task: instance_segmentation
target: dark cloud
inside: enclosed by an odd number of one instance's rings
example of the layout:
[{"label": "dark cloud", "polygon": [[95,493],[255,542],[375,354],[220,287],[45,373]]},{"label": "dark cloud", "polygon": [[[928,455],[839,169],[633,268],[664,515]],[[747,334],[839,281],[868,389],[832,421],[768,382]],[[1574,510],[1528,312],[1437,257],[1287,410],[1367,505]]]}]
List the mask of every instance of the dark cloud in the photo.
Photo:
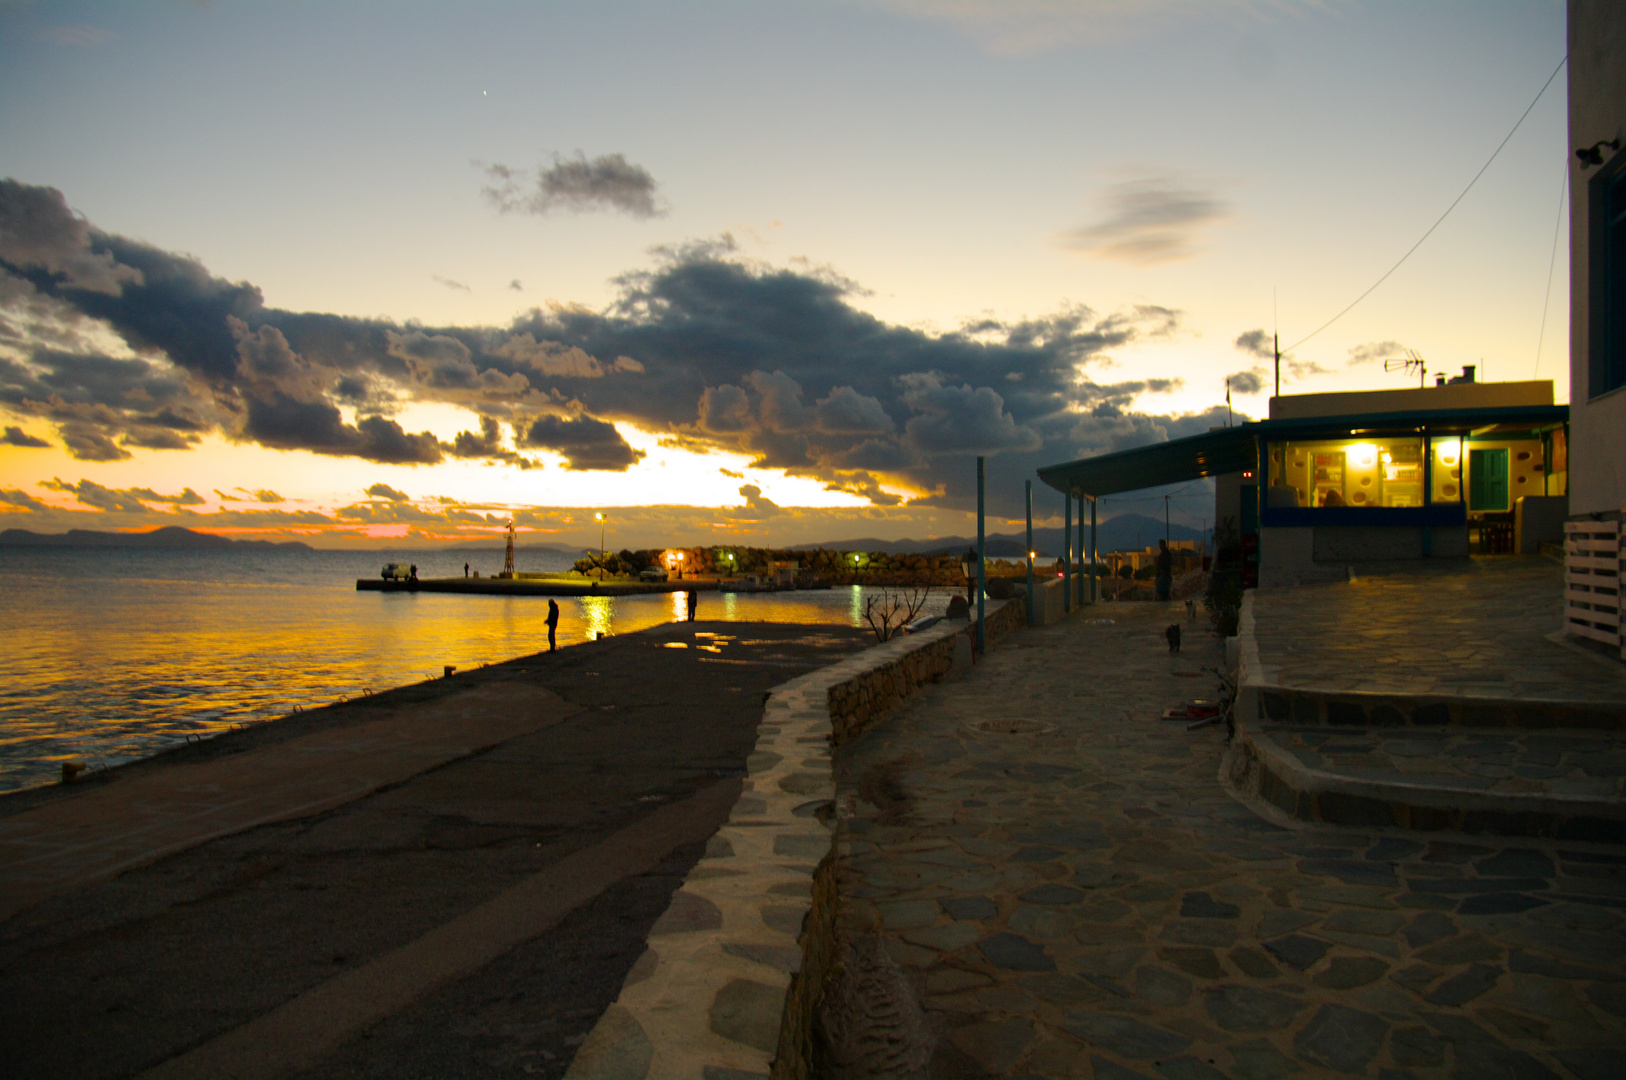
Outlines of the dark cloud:
[{"label": "dark cloud", "polygon": [[383,483],[376,483],[365,490],[365,494],[372,497],[385,499],[395,502],[409,502],[411,497]]},{"label": "dark cloud", "polygon": [[934,372],[902,376],[902,401],[917,413],[904,425],[910,441],[918,449],[928,454],[949,454],[996,453],[1007,450],[1035,450],[1042,444],[1042,436],[1031,428],[1019,425],[1005,408],[1002,396],[989,387],[945,386]]},{"label": "dark cloud", "polygon": [[523,291],[523,285],[519,279],[512,279],[508,286],[509,289],[515,291]]},{"label": "dark cloud", "polygon": [[665,212],[656,206],[657,183],[647,169],[627,161],[621,152],[588,159],[580,152],[574,160],[556,157],[551,167],[533,172],[496,164],[483,167],[490,182],[482,193],[502,213],[520,212],[541,215],[560,209],[578,212],[597,210],[616,210],[638,218],[650,218]]},{"label": "dark cloud", "polygon": [[1154,176],[1122,181],[1108,187],[1105,214],[1098,222],[1063,234],[1065,245],[1106,258],[1141,265],[1152,265],[1189,257],[1196,252],[1196,241],[1199,231],[1230,216],[1230,207],[1210,191],[1201,190],[1178,178]]},{"label": "dark cloud", "polygon": [[376,415],[359,419],[354,425],[347,424],[324,392],[329,373],[294,352],[282,332],[269,324],[253,331],[235,317],[228,317],[238,338],[240,389],[245,407],[240,436],[272,448],[308,450],[322,455],[352,456],[380,463],[407,464],[435,464],[444,458],[441,445],[431,433],[408,434],[397,421]]},{"label": "dark cloud", "polygon": [[739,493],[745,500],[745,506],[728,511],[732,517],[751,520],[762,520],[782,514],[782,508],[771,500],[763,497],[760,486],[746,483],[739,488]]},{"label": "dark cloud", "polygon": [[820,431],[829,434],[878,435],[893,432],[895,424],[877,398],[857,393],[851,386],[836,386],[829,395],[816,403],[817,426]]},{"label": "dark cloud", "polygon": [[28,511],[43,511],[47,509],[46,504],[19,489],[0,489],[0,502]]},{"label": "dark cloud", "polygon": [[1392,339],[1356,345],[1350,348],[1347,363],[1352,366],[1395,358],[1408,358],[1412,353],[1401,343]]},{"label": "dark cloud", "polygon": [[[1238,336],[1234,344],[1237,349],[1261,360],[1275,362],[1275,343],[1273,337],[1261,328],[1247,331]],[[1331,373],[1331,369],[1326,368],[1314,361],[1299,360],[1293,353],[1283,353],[1280,359],[1290,381],[1297,381],[1316,375]]]},{"label": "dark cloud", "polygon": [[286,500],[276,492],[271,490],[262,489],[251,492],[256,500],[263,504],[277,504],[282,503]]},{"label": "dark cloud", "polygon": [[744,479],[744,473],[735,471],[725,468],[720,467],[718,471],[723,475],[733,478]]},{"label": "dark cloud", "polygon": [[178,495],[164,495],[156,492],[152,489],[143,487],[133,487],[123,492],[144,502],[162,503],[177,506],[190,506],[201,505],[206,501],[188,486]]},{"label": "dark cloud", "polygon": [[557,415],[547,415],[538,418],[522,431],[516,431],[516,441],[522,446],[551,450],[565,457],[565,467],[570,470],[625,471],[644,457],[646,452],[631,447],[611,423],[584,414],[568,418]]},{"label": "dark cloud", "polygon": [[27,434],[18,426],[6,426],[0,438],[0,444],[24,448],[45,448],[51,446],[49,442]]},{"label": "dark cloud", "polygon": [[110,252],[92,250],[92,230],[88,223],[71,212],[62,193],[54,188],[25,185],[8,178],[0,180],[0,261],[18,268],[45,272],[61,283],[81,290],[117,295],[126,284],[139,284],[143,278],[139,270],[119,263]]},{"label": "dark cloud", "polygon": [[109,488],[83,478],[76,484],[70,484],[58,478],[38,483],[40,487],[71,495],[81,504],[106,512],[117,512],[140,515],[151,512],[143,503],[139,493],[145,489],[122,490]]},{"label": "dark cloud", "polygon": [[1251,356],[1264,360],[1273,360],[1275,355],[1274,336],[1259,328],[1243,332],[1233,343],[1237,349]]},{"label": "dark cloud", "polygon": [[1262,392],[1265,387],[1264,371],[1259,368],[1246,371],[1236,372],[1227,377],[1227,384],[1232,392],[1238,394],[1256,394]]},{"label": "dark cloud", "polygon": [[540,462],[527,458],[503,446],[500,423],[495,417],[482,415],[480,419],[481,432],[462,431],[457,434],[452,445],[447,449],[453,457],[507,462],[525,470],[543,467]]},{"label": "dark cloud", "polygon": [[465,283],[438,275],[431,275],[431,279],[445,287],[452,290],[472,293],[472,288]]}]

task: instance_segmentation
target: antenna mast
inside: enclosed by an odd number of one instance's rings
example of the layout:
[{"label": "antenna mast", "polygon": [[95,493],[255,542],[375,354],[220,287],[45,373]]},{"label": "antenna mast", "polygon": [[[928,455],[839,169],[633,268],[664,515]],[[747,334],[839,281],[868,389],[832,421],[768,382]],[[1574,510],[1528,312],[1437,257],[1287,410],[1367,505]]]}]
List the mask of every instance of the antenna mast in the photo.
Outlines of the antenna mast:
[{"label": "antenna mast", "polygon": [[1425,359],[1415,350],[1406,349],[1407,356],[1403,358],[1393,358],[1384,360],[1384,371],[1389,372],[1399,370],[1409,374],[1416,370],[1419,376],[1419,388],[1425,388],[1427,372]]},{"label": "antenna mast", "polygon": [[1279,317],[1276,298],[1276,290],[1273,286],[1273,340],[1274,354],[1275,396],[1280,397],[1280,373],[1281,353],[1279,343]]},{"label": "antenna mast", "polygon": [[515,537],[515,526],[514,521],[511,517],[508,527],[504,567],[501,575],[505,578],[512,578],[515,573],[514,557]]}]

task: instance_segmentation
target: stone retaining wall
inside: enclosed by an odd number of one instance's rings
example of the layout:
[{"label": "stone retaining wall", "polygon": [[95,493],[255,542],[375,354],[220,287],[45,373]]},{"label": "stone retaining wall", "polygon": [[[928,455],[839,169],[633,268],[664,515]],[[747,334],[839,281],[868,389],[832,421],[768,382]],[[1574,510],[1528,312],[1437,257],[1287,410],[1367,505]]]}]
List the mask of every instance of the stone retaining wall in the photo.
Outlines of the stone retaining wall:
[{"label": "stone retaining wall", "polygon": [[[813,1015],[834,949],[835,892],[832,745],[839,728],[850,739],[929,681],[940,679],[951,670],[967,624],[944,621],[919,634],[902,636],[770,690],[741,797],[649,934],[646,951],[630,970],[619,996],[590,1032],[565,1075],[568,1080],[638,1080],[676,1077],[713,1080],[802,1080],[810,1075]],[[990,643],[1026,622],[1022,603],[991,601],[985,615]]]},{"label": "stone retaining wall", "polygon": [[[914,644],[891,659],[880,659],[880,649],[871,649],[863,655],[875,658],[875,665],[854,678],[830,686],[828,701],[832,738],[839,746],[858,736],[877,719],[887,714],[926,683],[940,681],[958,664],[969,664],[976,623],[942,621],[928,631],[929,638],[917,634],[905,639]],[[1019,598],[1007,601],[990,601],[985,611],[985,631],[990,642],[1026,624],[1025,599]],[[946,634],[940,634],[944,627],[953,628]]]}]

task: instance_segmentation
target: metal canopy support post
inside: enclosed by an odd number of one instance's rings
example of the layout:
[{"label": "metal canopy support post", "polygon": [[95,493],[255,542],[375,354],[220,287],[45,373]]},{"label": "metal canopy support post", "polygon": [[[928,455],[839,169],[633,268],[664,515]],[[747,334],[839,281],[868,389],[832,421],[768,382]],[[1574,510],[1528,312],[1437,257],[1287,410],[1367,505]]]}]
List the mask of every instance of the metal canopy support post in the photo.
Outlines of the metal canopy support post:
[{"label": "metal canopy support post", "polygon": [[1034,604],[1034,570],[1035,552],[1033,540],[1032,509],[1032,481],[1028,479],[1025,483],[1026,522],[1026,579],[1027,621],[1030,626],[1036,625],[1036,614]]},{"label": "metal canopy support post", "polygon": [[[1422,472],[1423,506],[1428,506],[1432,501],[1432,487],[1433,437],[1425,430],[1423,434]],[[1425,525],[1420,527],[1421,535],[1421,553],[1424,558],[1432,557],[1433,526]]]},{"label": "metal canopy support post", "polygon": [[[1097,579],[1095,568],[1099,560],[1097,541],[1096,499],[1092,496],[1090,500],[1090,552],[1091,576],[1090,599],[1093,604],[1097,599]],[[1080,527],[1082,530],[1082,513],[1080,519]]]},{"label": "metal canopy support post", "polygon": [[977,525],[976,636],[977,652],[984,652],[986,645],[985,624],[984,620],[986,575],[985,570],[985,457],[977,456]]},{"label": "metal canopy support post", "polygon": [[1064,603],[1063,608],[1064,614],[1072,610],[1073,569],[1072,548],[1072,498],[1070,492],[1064,492],[1064,519],[1063,538],[1064,544],[1062,556],[1063,564]]}]

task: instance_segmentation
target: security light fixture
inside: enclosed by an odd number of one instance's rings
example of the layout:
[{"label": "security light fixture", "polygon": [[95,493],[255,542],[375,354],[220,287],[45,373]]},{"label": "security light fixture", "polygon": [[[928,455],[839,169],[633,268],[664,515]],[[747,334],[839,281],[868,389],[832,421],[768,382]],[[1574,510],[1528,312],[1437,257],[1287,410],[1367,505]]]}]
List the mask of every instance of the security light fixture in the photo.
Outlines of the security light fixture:
[{"label": "security light fixture", "polygon": [[1604,164],[1604,158],[1601,151],[1603,147],[1608,147],[1612,150],[1618,151],[1620,147],[1620,139],[1612,139],[1608,140],[1601,140],[1589,147],[1576,148],[1575,154],[1580,162],[1580,167],[1583,171],[1589,167]]}]

